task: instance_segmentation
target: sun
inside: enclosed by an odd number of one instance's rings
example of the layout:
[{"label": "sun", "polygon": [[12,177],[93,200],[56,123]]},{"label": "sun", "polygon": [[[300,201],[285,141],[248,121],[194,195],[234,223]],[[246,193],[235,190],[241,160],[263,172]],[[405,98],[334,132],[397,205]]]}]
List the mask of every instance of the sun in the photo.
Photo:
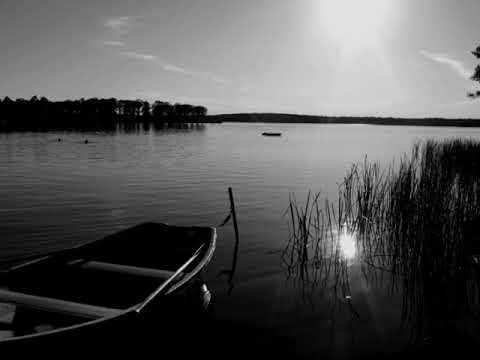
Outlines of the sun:
[{"label": "sun", "polygon": [[322,21],[326,32],[331,36],[332,40],[341,44],[357,45],[364,45],[376,41],[388,20],[390,9],[390,0],[323,0],[322,15]]}]

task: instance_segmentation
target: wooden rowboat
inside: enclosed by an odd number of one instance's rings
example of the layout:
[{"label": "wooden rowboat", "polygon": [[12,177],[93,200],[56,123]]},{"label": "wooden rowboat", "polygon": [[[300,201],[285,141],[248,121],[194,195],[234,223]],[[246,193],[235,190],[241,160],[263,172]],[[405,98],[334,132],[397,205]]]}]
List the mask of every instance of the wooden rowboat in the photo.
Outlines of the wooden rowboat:
[{"label": "wooden rowboat", "polygon": [[68,340],[73,341],[118,339],[118,335],[126,330],[131,333],[151,328],[158,318],[165,324],[169,320],[190,312],[200,303],[191,299],[197,294],[202,306],[209,302],[209,293],[204,283],[200,279],[200,274],[212,257],[215,248],[216,232],[214,228],[200,227],[180,227],[154,223],[145,223],[122,231],[97,241],[24,261],[10,267],[3,274],[3,285],[0,290],[0,349],[16,344],[41,344],[47,346]]}]

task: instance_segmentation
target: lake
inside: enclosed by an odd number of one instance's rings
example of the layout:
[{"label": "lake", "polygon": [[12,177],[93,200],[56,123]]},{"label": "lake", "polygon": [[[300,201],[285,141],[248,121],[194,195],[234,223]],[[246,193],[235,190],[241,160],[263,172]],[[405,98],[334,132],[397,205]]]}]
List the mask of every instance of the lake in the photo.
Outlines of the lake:
[{"label": "lake", "polygon": [[[396,352],[408,338],[408,332],[400,326],[401,296],[389,293],[385,286],[368,283],[358,273],[352,276],[351,293],[345,303],[355,305],[355,316],[340,306],[333,317],[326,303],[332,300],[305,287],[290,268],[290,275],[281,257],[289,238],[287,209],[290,197],[295,196],[299,202],[305,199],[309,190],[321,192],[323,196],[335,201],[336,190],[351,165],[367,158],[385,165],[409,152],[415,142],[426,139],[469,138],[480,139],[480,129],[354,125],[268,124],[225,123],[198,125],[186,128],[142,129],[130,131],[80,133],[66,132],[0,134],[0,253],[2,259],[63,248],[98,238],[141,222],[154,221],[180,225],[218,226],[229,212],[227,187],[233,187],[240,234],[238,261],[232,289],[221,272],[231,267],[235,239],[231,222],[218,229],[217,251],[207,273],[207,283],[214,296],[214,316],[223,321],[253,329],[260,329],[291,341],[293,350],[309,358],[325,352],[343,358],[360,349],[380,348]],[[267,132],[282,132],[282,137],[262,137]]]}]

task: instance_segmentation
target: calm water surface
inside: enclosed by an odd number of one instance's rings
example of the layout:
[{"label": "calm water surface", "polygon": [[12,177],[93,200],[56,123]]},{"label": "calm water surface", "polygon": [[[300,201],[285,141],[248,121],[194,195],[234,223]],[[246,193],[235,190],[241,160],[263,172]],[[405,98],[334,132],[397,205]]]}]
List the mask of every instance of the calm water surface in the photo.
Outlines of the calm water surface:
[{"label": "calm water surface", "polygon": [[[367,157],[385,164],[409,151],[413,143],[421,139],[463,137],[480,138],[480,129],[330,125],[240,124],[230,123],[205,125],[187,129],[171,129],[109,133],[22,133],[0,134],[0,253],[3,258],[57,249],[101,237],[129,226],[147,221],[156,221],[182,225],[219,225],[229,210],[227,187],[233,187],[236,202],[241,240],[233,290],[229,294],[226,278],[218,273],[231,267],[234,238],[231,224],[218,230],[218,249],[208,272],[208,284],[216,297],[215,306],[216,316],[270,331],[293,339],[300,351],[308,355],[327,347],[333,347],[336,355],[342,356],[373,343],[387,345],[400,341],[398,326],[400,300],[378,287],[367,285],[359,275],[352,284],[352,300],[361,316],[354,322],[348,312],[339,313],[332,333],[332,318],[325,310],[328,299],[317,295],[312,299],[306,299],[303,285],[287,277],[280,257],[288,239],[287,217],[283,216],[292,193],[301,201],[309,190],[320,191],[333,200],[338,186],[350,165]],[[276,131],[284,133],[280,138],[261,137],[263,131]]]}]

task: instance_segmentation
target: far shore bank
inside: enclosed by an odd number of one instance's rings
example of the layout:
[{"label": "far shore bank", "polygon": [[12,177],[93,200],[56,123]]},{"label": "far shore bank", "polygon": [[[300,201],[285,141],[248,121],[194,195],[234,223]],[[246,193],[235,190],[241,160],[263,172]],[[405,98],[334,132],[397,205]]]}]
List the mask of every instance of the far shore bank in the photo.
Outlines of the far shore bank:
[{"label": "far shore bank", "polygon": [[431,126],[454,127],[480,127],[480,119],[460,118],[456,119],[452,118],[405,118],[383,117],[360,117],[338,116],[333,117],[328,116],[304,115],[273,113],[240,113],[236,114],[230,114],[208,115],[205,122],[234,122],[257,123],[282,123],[305,124],[354,124],[377,125],[406,126]]},{"label": "far shore bank", "polygon": [[480,119],[466,118],[405,118],[383,117],[325,116],[270,113],[238,113],[236,114],[228,114],[208,115],[197,119],[185,118],[171,118],[160,121],[152,117],[137,117],[117,116],[107,121],[82,121],[82,117],[78,115],[73,119],[66,117],[64,122],[59,118],[55,118],[51,121],[35,123],[31,122],[23,123],[10,122],[0,118],[0,133],[19,132],[81,131],[113,131],[122,130],[126,131],[138,129],[148,130],[152,128],[158,130],[174,127],[185,128],[196,128],[208,124],[237,123],[295,124],[367,125],[390,126],[411,126],[480,128]]}]

